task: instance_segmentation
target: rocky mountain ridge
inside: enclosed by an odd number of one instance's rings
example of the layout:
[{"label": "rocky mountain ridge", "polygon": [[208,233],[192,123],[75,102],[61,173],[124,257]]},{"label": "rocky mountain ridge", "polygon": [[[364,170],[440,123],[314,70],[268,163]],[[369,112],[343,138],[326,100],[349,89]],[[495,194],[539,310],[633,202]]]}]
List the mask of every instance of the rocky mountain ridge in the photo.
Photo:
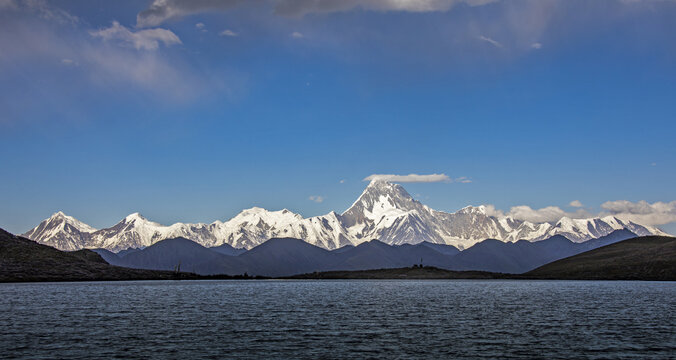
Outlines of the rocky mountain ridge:
[{"label": "rocky mountain ridge", "polygon": [[150,221],[138,213],[131,214],[110,228],[97,230],[61,212],[56,213],[22,236],[62,250],[76,250],[86,248],[102,248],[114,251],[149,246],[161,240],[179,237],[189,239],[207,247],[212,247],[227,244],[233,247],[250,249],[272,238],[284,237],[301,239],[311,244],[330,250],[349,245],[355,246],[375,238],[389,245],[414,244],[422,242],[451,245],[461,249],[465,249],[485,239],[494,239],[506,242],[521,240],[539,241],[559,234],[575,242],[581,242],[607,235],[616,230],[626,229],[640,236],[665,234],[657,229],[612,217],[581,219],[562,218],[556,223],[534,223],[506,217],[496,217],[488,213],[485,206],[468,206],[454,213],[450,213],[434,210],[414,199],[401,185],[376,180],[371,182],[357,200],[342,214],[331,212],[325,215],[305,218],[288,210],[270,211],[256,207],[242,211],[230,220],[196,224],[178,223],[166,226]]}]

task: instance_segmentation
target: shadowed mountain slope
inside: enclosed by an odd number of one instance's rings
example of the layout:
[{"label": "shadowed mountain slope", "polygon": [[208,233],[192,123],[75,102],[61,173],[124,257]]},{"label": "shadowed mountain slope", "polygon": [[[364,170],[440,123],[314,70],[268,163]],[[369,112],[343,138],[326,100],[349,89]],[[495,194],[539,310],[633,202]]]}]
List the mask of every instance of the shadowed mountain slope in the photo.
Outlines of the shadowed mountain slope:
[{"label": "shadowed mountain slope", "polygon": [[219,253],[224,255],[233,256],[237,256],[247,251],[246,249],[240,248],[235,248],[228,244],[224,244],[222,245],[208,248],[211,250]]},{"label": "shadowed mountain slope", "polygon": [[676,237],[648,236],[635,238],[622,241],[586,252],[547,264],[525,274],[526,277],[552,279],[579,279],[644,280],[676,280]]},{"label": "shadowed mountain slope", "polygon": [[202,246],[192,241],[182,238],[177,238],[173,239],[169,239],[158,242],[142,250],[127,254],[119,259],[121,265],[134,268],[165,270],[174,270],[180,266],[181,270],[203,274],[240,274],[239,269],[243,265],[235,257],[224,255],[218,252]]},{"label": "shadowed mountain slope", "polygon": [[560,235],[557,235],[543,241],[531,242],[522,240],[512,243],[507,243],[496,240],[486,240],[477,244],[453,257],[449,266],[443,267],[454,270],[476,270],[517,274],[531,270],[547,263],[615,242],[637,236],[626,230],[617,230],[603,237],[583,243],[575,243]]},{"label": "shadowed mountain slope", "polygon": [[250,274],[266,276],[286,276],[308,272],[321,271],[331,262],[332,255],[330,251],[315,246],[301,240],[289,238],[274,238],[236,257],[241,261],[242,266],[241,271]]},{"label": "shadowed mountain slope", "polygon": [[[377,240],[373,240],[361,244],[355,247],[333,255],[331,261],[325,268],[336,270],[359,270],[406,267],[421,263],[434,266],[443,267],[447,267],[451,263],[452,253],[450,249],[443,248],[447,253],[440,252],[435,247],[431,247],[424,243],[413,245],[407,244],[396,246],[389,245]],[[439,245],[446,247],[455,249],[451,246]]]},{"label": "shadowed mountain slope", "polygon": [[462,252],[452,246],[428,243],[408,244],[394,246],[375,240],[363,243],[355,247],[350,246],[334,251],[329,251],[298,239],[286,238],[272,239],[250,250],[236,256],[225,255],[212,248],[206,248],[192,241],[181,238],[164,240],[144,249],[120,256],[105,250],[97,250],[105,260],[115,265],[144,269],[173,270],[180,264],[183,270],[205,275],[220,274],[237,275],[244,274],[264,276],[287,276],[318,271],[340,270],[344,271],[410,267],[415,264],[454,270],[472,270],[511,273],[522,273],[552,261],[582,252],[593,246],[598,246],[632,236],[629,231],[612,233],[608,238],[601,238],[592,243],[577,244],[559,235],[539,242],[520,241],[515,243],[505,243],[495,240],[486,240]]},{"label": "shadowed mountain slope", "polygon": [[94,280],[129,280],[152,279],[170,279],[190,277],[190,274],[176,274],[169,272],[130,269],[110,265],[98,254],[89,250],[81,250],[73,252],[64,252],[49,246],[39,244],[31,240],[16,236],[0,229],[0,281],[71,281]]}]

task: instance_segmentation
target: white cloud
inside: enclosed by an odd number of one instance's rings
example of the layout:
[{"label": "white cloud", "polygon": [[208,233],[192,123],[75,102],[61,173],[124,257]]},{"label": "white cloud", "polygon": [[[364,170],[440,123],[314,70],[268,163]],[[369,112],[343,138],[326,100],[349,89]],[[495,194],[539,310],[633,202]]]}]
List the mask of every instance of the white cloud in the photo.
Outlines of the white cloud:
[{"label": "white cloud", "polygon": [[391,11],[408,12],[442,12],[450,10],[456,5],[462,3],[472,6],[476,6],[483,5],[497,0],[374,0],[281,0],[276,2],[275,13],[287,16],[302,16],[312,13],[322,13],[341,12],[356,9],[385,12]]},{"label": "white cloud", "polygon": [[498,48],[503,48],[503,45],[499,42],[495,40],[482,35],[478,37],[481,40],[489,43],[494,46]]},{"label": "white cloud", "polygon": [[148,9],[141,11],[137,16],[137,27],[150,27],[159,25],[169,19],[182,17],[187,15],[210,11],[223,11],[229,9],[243,1],[239,0],[154,0],[151,4]]},{"label": "white cloud", "polygon": [[300,39],[298,38],[302,38],[305,36],[302,33],[298,32],[294,32],[289,35],[293,38]]},{"label": "white cloud", "polygon": [[227,29],[219,33],[220,36],[237,37],[239,34],[231,30]]},{"label": "white cloud", "polygon": [[569,204],[571,207],[575,207],[578,208],[583,207],[583,204],[578,200],[574,200],[569,203]]},{"label": "white cloud", "polygon": [[531,48],[538,50],[542,48],[542,44],[538,42],[531,44]]},{"label": "white cloud", "polygon": [[466,177],[462,176],[464,177],[459,177],[454,180],[454,182],[459,183],[472,183],[472,180],[470,178]]},{"label": "white cloud", "polygon": [[610,214],[621,219],[632,221],[643,225],[647,225],[651,226],[668,224],[676,221],[676,201],[668,202],[656,202],[651,204],[643,200],[637,202],[633,202],[625,200],[619,200],[615,201],[607,201],[600,206]]},{"label": "white cloud", "polygon": [[[327,13],[348,11],[356,9],[384,12],[392,11],[403,12],[426,12],[449,11],[455,6],[462,3],[471,6],[479,6],[498,1],[499,0],[269,0],[265,3],[274,9],[275,14],[286,16],[299,17],[313,13]],[[137,27],[148,27],[157,26],[168,20],[194,14],[212,11],[226,11],[246,1],[240,0],[154,0],[148,8],[140,12],[137,16]]]},{"label": "white cloud", "polygon": [[322,203],[324,201],[324,197],[318,195],[314,195],[309,197],[309,200],[318,203]]},{"label": "white cloud", "polygon": [[78,62],[75,61],[71,59],[65,58],[64,57],[61,61],[61,65],[62,64],[66,66],[77,66],[79,65]]},{"label": "white cloud", "polygon": [[386,181],[402,183],[423,183],[446,182],[452,182],[452,179],[448,176],[444,174],[433,174],[425,175],[411,174],[405,175],[383,174],[373,174],[363,179],[363,181],[379,180]]},{"label": "white cloud", "polygon": [[495,208],[495,207],[496,206],[488,204],[490,205],[483,205],[483,206],[485,209],[486,214],[489,216],[493,216],[499,218],[504,217],[505,215],[503,211]]},{"label": "white cloud", "polygon": [[197,29],[204,33],[208,32],[208,31],[205,24],[201,22],[200,22],[196,24],[195,25],[196,29]]},{"label": "white cloud", "polygon": [[515,219],[539,223],[545,222],[554,223],[565,217],[576,219],[596,217],[601,217],[611,215],[621,219],[634,222],[638,224],[649,226],[657,226],[676,222],[676,201],[668,202],[656,202],[652,204],[642,200],[642,201],[633,202],[625,200],[609,201],[602,204],[601,208],[605,211],[595,214],[581,208],[584,205],[578,200],[574,200],[569,205],[578,208],[573,212],[567,212],[556,206],[549,206],[538,209],[534,209],[526,205],[514,206],[507,212],[497,209],[492,205],[484,205],[487,215],[498,217],[509,216]]},{"label": "white cloud", "polygon": [[157,50],[161,41],[166,47],[175,44],[181,44],[181,41],[176,34],[169,30],[160,28],[141,30],[134,32],[114,21],[111,27],[89,32],[92,36],[101,38],[105,41],[113,40],[117,40],[125,44],[131,45],[138,50]]},{"label": "white cloud", "polygon": [[556,206],[549,206],[538,209],[534,209],[527,205],[513,206],[507,213],[497,208],[493,205],[483,205],[487,215],[499,218],[507,216],[511,217],[517,220],[527,221],[535,223],[545,223],[543,222],[555,223],[564,217],[573,218],[589,218],[595,216],[583,209],[579,209],[574,212],[567,212]]},{"label": "white cloud", "polygon": [[581,208],[572,213],[567,212],[556,206],[549,206],[538,209],[532,209],[531,207],[524,205],[512,207],[506,215],[518,220],[523,220],[536,223],[551,222],[555,222],[564,217],[573,218],[588,218],[594,216]]}]

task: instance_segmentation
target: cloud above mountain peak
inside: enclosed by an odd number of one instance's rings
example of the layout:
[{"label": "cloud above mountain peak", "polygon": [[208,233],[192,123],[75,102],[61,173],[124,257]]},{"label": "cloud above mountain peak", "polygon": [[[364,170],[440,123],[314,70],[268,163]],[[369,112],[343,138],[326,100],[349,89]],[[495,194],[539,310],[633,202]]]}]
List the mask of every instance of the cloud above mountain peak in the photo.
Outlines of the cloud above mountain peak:
[{"label": "cloud above mountain peak", "polygon": [[667,224],[676,221],[676,201],[666,202],[659,202],[650,203],[644,200],[633,202],[626,200],[618,200],[614,201],[607,201],[600,206],[612,215],[627,220],[651,226]]},{"label": "cloud above mountain peak", "polygon": [[374,174],[370,175],[363,179],[363,181],[371,181],[375,180],[392,182],[403,183],[424,183],[447,182],[452,182],[452,179],[448,175],[444,174],[433,174],[421,175],[412,173],[407,175],[383,174]]}]

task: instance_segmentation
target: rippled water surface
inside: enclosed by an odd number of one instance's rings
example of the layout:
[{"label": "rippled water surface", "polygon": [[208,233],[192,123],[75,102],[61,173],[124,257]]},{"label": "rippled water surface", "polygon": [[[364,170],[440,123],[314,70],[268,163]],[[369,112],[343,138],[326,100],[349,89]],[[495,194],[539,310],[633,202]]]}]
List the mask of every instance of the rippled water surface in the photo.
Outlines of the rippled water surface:
[{"label": "rippled water surface", "polygon": [[676,358],[676,284],[653,282],[475,281],[396,281],[182,281],[0,284],[0,358],[7,358],[185,358],[384,358],[388,359],[431,358]]}]

